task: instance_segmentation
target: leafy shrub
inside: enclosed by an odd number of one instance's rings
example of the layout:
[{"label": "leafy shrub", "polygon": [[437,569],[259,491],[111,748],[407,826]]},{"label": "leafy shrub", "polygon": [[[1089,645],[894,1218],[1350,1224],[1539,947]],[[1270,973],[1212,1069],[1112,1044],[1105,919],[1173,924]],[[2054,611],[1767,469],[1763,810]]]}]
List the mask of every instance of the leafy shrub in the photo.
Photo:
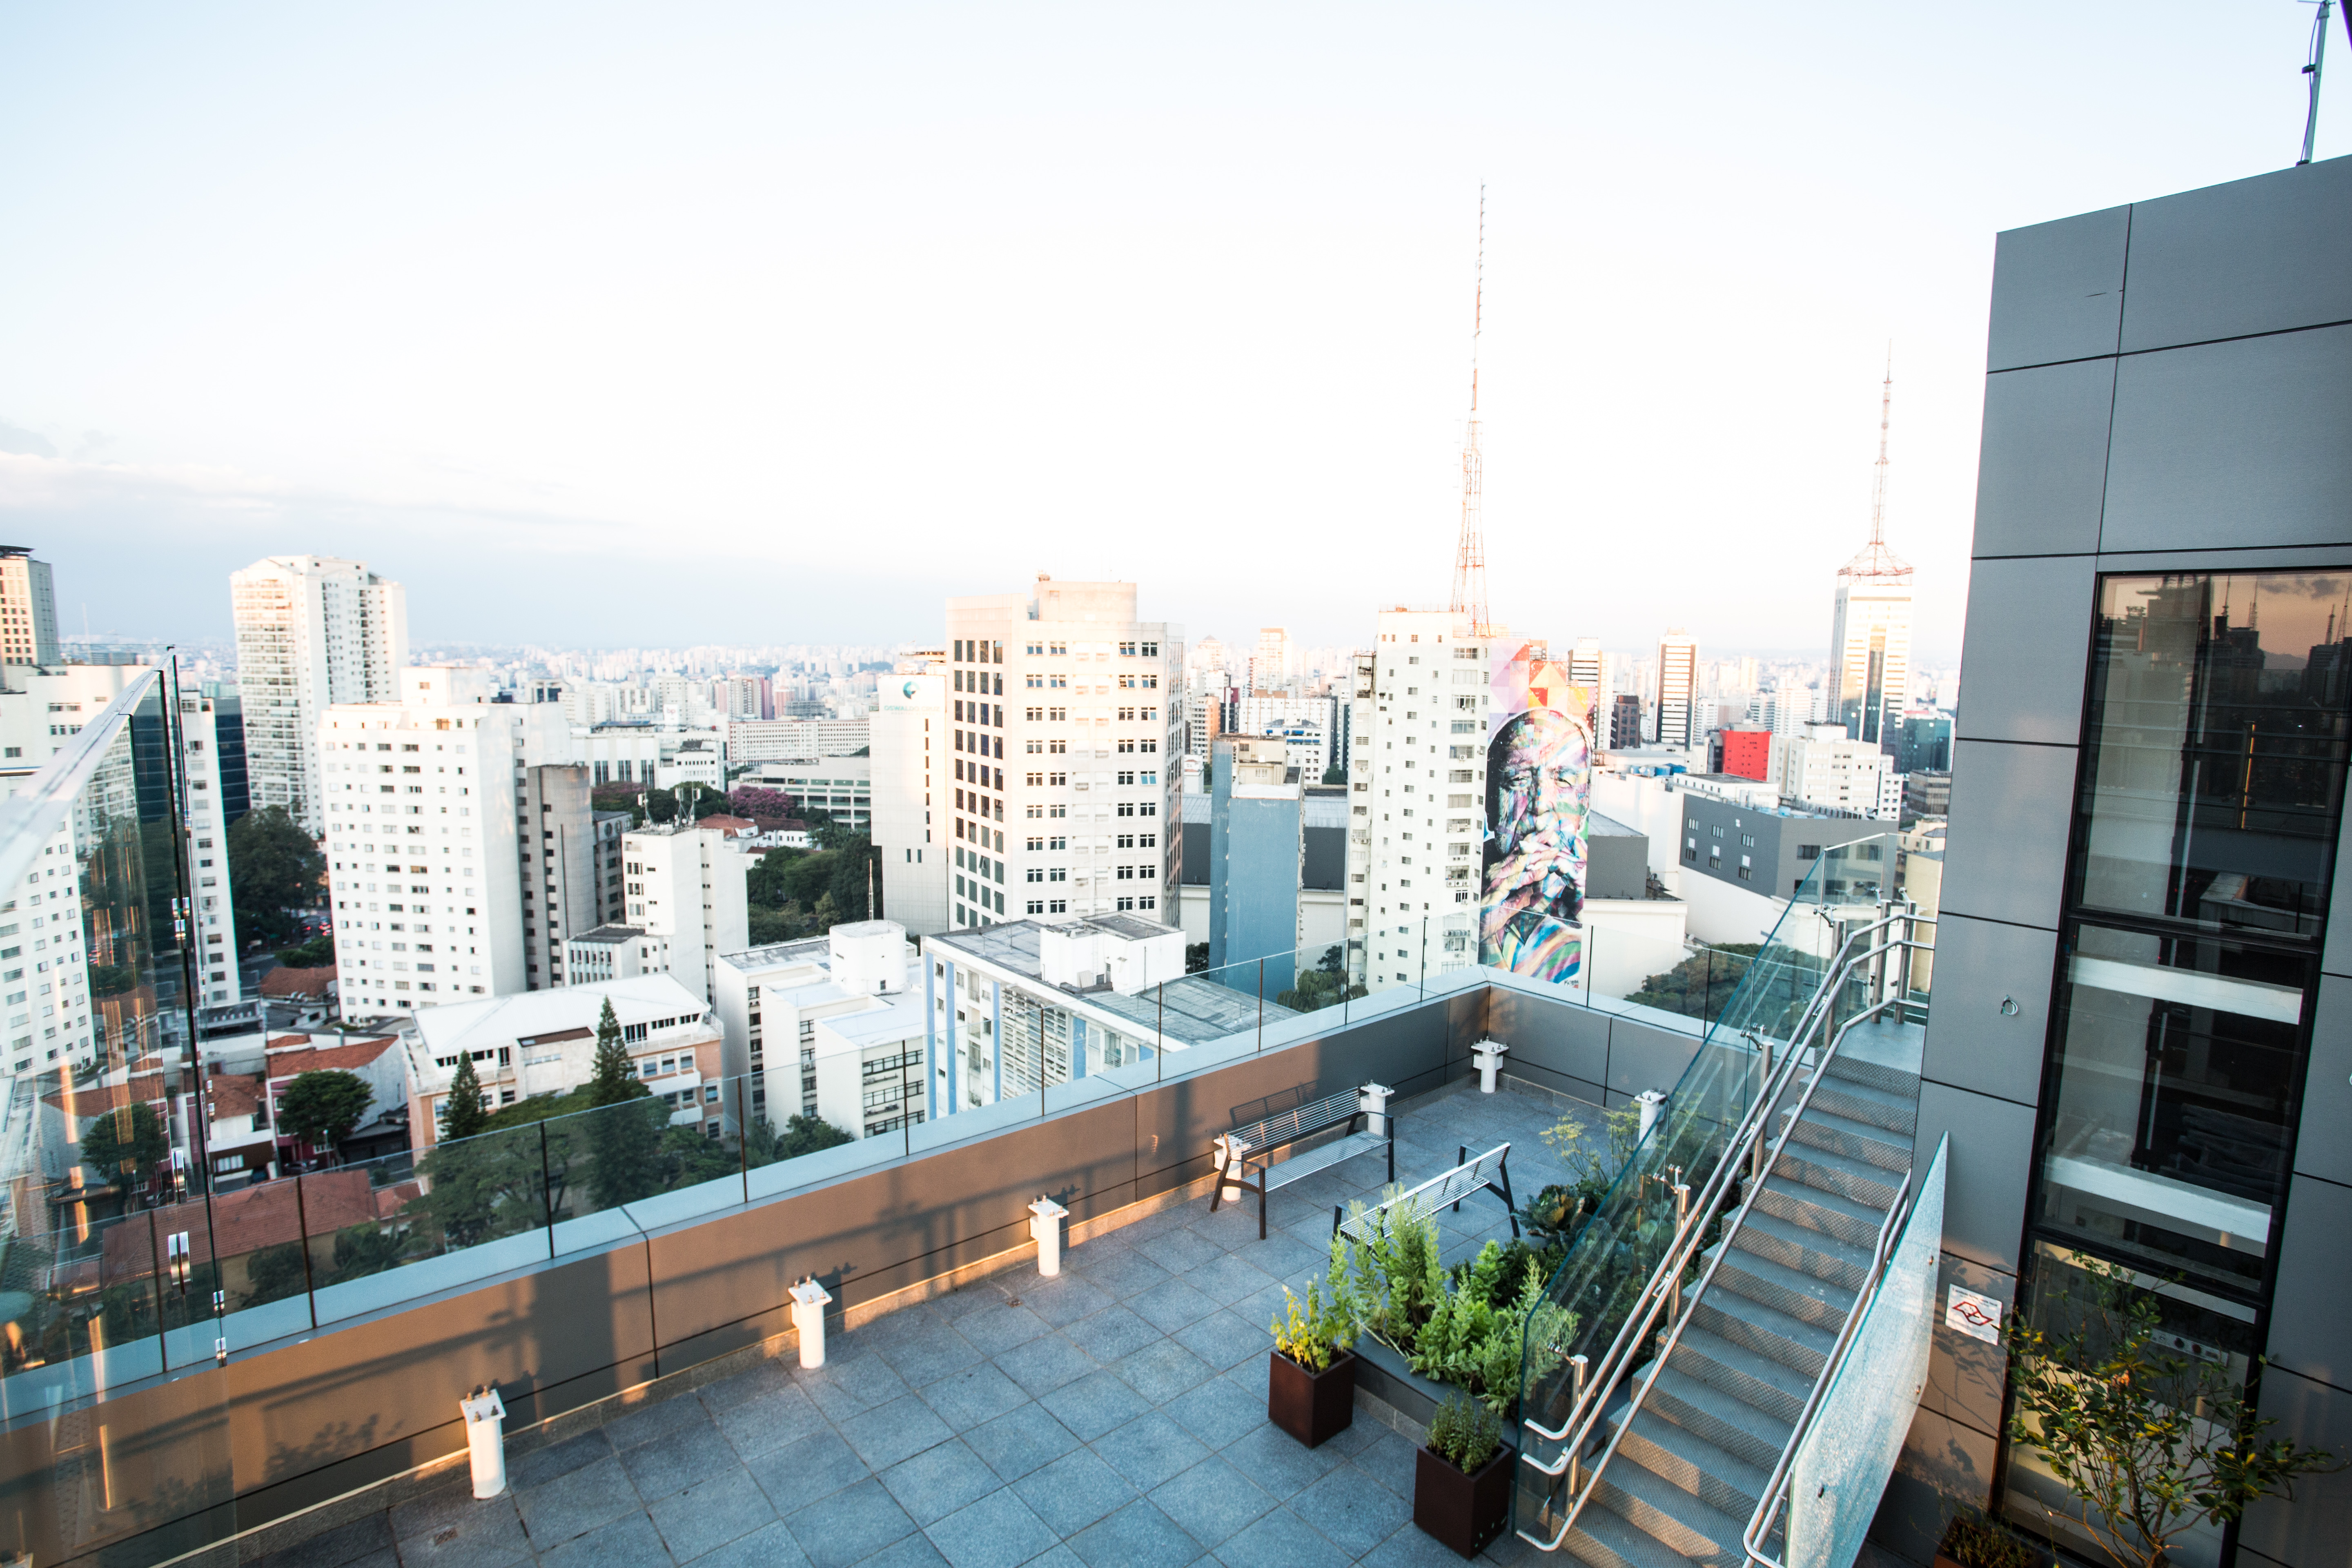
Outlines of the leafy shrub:
[{"label": "leafy shrub", "polygon": [[1269,1326],[1279,1352],[1310,1372],[1320,1373],[1328,1367],[1336,1351],[1351,1345],[1353,1336],[1347,1322],[1335,1311],[1326,1310],[1320,1301],[1318,1288],[1311,1282],[1303,1310],[1297,1298],[1286,1287],[1286,1317],[1277,1316]]},{"label": "leafy shrub", "polygon": [[1448,1396],[1429,1425],[1427,1445],[1431,1450],[1465,1473],[1475,1474],[1491,1461],[1501,1445],[1501,1418],[1486,1404],[1457,1394]]},{"label": "leafy shrub", "polygon": [[1954,1517],[1947,1528],[1942,1550],[1966,1568],[2040,1568],[2045,1554],[1976,1510],[1971,1509]]}]

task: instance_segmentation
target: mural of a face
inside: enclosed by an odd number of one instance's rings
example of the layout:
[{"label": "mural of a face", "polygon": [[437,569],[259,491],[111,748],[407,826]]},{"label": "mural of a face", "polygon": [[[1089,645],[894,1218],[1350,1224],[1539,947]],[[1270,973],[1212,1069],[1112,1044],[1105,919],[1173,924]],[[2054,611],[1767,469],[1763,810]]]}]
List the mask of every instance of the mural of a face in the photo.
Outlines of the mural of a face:
[{"label": "mural of a face", "polygon": [[1488,749],[1489,841],[1481,915],[1481,959],[1484,963],[1545,979],[1565,981],[1580,973],[1581,953],[1580,915],[1586,870],[1586,826],[1591,784],[1591,739],[1585,725],[1573,717],[1546,708],[1517,714],[1497,731]]}]

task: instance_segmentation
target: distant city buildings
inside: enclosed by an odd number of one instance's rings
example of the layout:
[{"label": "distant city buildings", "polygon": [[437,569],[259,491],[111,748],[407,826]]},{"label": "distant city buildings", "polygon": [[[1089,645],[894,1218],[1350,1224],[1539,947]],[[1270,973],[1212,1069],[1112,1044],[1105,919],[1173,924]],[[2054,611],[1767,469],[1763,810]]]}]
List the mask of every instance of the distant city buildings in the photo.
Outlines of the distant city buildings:
[{"label": "distant city buildings", "polygon": [[1696,707],[1697,650],[1696,640],[1677,628],[1663,637],[1659,645],[1655,726],[1652,738],[1659,746],[1690,748],[1703,743],[1706,726],[1700,722]]},{"label": "distant city buildings", "polygon": [[323,830],[325,782],[318,750],[320,721],[333,705],[396,702],[398,676],[408,661],[404,593],[400,584],[378,576],[361,562],[307,554],[265,558],[230,575],[232,609],[251,797],[256,807],[285,806],[314,835]]},{"label": "distant city buildings", "polygon": [[34,559],[28,547],[0,545],[0,664],[21,666],[53,666],[62,662],[50,565]]},{"label": "distant city buildings", "polygon": [[953,786],[950,774],[947,648],[910,650],[877,695],[872,723],[870,774],[871,837],[881,862],[882,915],[919,935],[948,929],[950,918],[948,796]]}]

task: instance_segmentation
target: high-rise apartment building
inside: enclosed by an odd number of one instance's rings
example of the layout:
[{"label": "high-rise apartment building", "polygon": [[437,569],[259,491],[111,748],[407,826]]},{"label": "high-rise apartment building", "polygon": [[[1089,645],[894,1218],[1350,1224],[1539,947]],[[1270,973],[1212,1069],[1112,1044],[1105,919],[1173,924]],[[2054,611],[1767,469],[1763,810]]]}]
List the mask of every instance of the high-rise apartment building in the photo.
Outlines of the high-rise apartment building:
[{"label": "high-rise apartment building", "polygon": [[1134,584],[1055,581],[1043,575],[1024,593],[949,600],[948,777],[950,931],[977,928],[1028,914],[1045,920],[1125,911],[1174,914],[1181,854],[1175,803],[1181,718],[1172,700],[1181,662],[1181,626],[1138,620]]},{"label": "high-rise apartment building", "polygon": [[650,951],[647,971],[672,973],[690,991],[717,1005],[715,964],[719,954],[748,946],[747,858],[720,830],[673,821],[627,831],[622,840],[627,925],[645,933],[638,948]]},{"label": "high-rise apartment building", "polygon": [[398,675],[408,660],[404,590],[371,572],[362,562],[307,555],[268,557],[231,574],[232,606],[251,795],[255,806],[285,805],[314,834],[324,829],[322,798],[327,786],[318,750],[322,719],[331,705],[397,702]]},{"label": "high-rise apartment building", "polygon": [[1902,713],[1908,707],[1912,626],[1912,568],[1887,550],[1874,528],[1872,541],[1838,572],[1830,655],[1829,698],[1831,721],[1844,724],[1851,738],[1877,745],[1891,755],[1900,749]]},{"label": "high-rise apartment building", "polygon": [[1287,693],[1293,670],[1292,639],[1285,627],[1265,627],[1260,629],[1255,649],[1249,662],[1246,695],[1279,696]]},{"label": "high-rise apartment building", "polygon": [[950,921],[950,817],[946,805],[950,792],[947,649],[911,649],[878,688],[871,721],[870,836],[882,861],[883,915],[918,936],[947,930]]},{"label": "high-rise apartment building", "polygon": [[1353,969],[1372,990],[1418,978],[1423,971],[1475,960],[1480,857],[1485,829],[1485,768],[1493,646],[1463,613],[1395,610],[1379,614],[1374,648],[1356,659],[1354,755],[1349,776],[1348,925]]},{"label": "high-rise apartment building", "polygon": [[1670,630],[1660,641],[1654,740],[1662,746],[1691,748],[1703,742],[1706,727],[1699,717],[1696,689],[1698,650],[1696,640],[1679,629]]},{"label": "high-rise apartment building", "polygon": [[627,812],[596,811],[592,805],[588,768],[582,763],[554,763],[524,767],[518,779],[518,861],[521,885],[526,984],[530,990],[579,982],[567,973],[566,955],[569,940],[623,919],[622,837],[633,816]]},{"label": "high-rise apartment building", "polygon": [[33,559],[28,546],[0,546],[0,664],[44,667],[60,664],[61,660],[50,564]]}]

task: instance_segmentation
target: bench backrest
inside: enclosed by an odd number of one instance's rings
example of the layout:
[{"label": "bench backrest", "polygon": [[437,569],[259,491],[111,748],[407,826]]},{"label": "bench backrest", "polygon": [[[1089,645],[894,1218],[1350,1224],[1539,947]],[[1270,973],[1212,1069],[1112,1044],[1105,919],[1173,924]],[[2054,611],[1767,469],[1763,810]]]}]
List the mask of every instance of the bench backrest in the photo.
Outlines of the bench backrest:
[{"label": "bench backrest", "polygon": [[1357,1091],[1351,1089],[1305,1102],[1295,1107],[1234,1127],[1232,1136],[1246,1148],[1257,1151],[1274,1147],[1349,1121],[1360,1110]]},{"label": "bench backrest", "polygon": [[1338,1228],[1358,1243],[1366,1240],[1378,1225],[1379,1217],[1389,1208],[1407,1203],[1417,1203],[1429,1214],[1444,1208],[1477,1191],[1495,1188],[1495,1177],[1502,1169],[1510,1144],[1506,1142],[1380,1204],[1350,1215]]}]

